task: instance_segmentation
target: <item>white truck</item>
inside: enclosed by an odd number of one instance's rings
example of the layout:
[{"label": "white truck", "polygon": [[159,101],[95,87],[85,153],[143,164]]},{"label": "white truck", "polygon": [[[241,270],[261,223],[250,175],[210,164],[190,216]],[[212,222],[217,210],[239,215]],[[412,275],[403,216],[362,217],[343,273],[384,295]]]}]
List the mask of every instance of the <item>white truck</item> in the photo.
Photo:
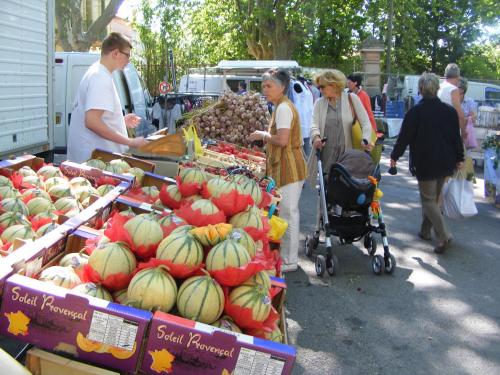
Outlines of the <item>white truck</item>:
[{"label": "white truck", "polygon": [[54,10],[54,1],[40,0],[21,1],[17,0],[2,0],[0,16],[0,159],[10,156],[26,153],[39,153],[52,150],[54,145],[53,138],[53,108],[52,104],[53,88]]}]

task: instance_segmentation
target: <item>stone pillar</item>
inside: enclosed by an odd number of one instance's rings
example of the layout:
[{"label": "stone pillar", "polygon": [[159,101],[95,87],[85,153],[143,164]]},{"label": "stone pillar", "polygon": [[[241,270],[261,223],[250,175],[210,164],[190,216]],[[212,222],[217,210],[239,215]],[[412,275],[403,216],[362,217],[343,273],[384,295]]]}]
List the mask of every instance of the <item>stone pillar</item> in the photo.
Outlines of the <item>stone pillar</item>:
[{"label": "stone pillar", "polygon": [[370,36],[362,42],[361,50],[361,54],[363,66],[363,70],[365,77],[364,84],[364,88],[370,96],[373,96],[381,94],[381,68],[380,70],[381,56],[385,49],[384,44],[372,36]]}]

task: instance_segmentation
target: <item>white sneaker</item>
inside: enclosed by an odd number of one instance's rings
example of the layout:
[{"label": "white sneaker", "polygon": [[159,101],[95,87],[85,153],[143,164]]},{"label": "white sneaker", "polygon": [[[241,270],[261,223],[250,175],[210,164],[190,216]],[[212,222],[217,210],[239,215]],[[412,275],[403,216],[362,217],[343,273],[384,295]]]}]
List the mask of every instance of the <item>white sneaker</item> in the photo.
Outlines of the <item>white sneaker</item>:
[{"label": "white sneaker", "polygon": [[282,264],[281,267],[281,271],[282,273],[293,272],[298,270],[298,265],[296,264]]}]

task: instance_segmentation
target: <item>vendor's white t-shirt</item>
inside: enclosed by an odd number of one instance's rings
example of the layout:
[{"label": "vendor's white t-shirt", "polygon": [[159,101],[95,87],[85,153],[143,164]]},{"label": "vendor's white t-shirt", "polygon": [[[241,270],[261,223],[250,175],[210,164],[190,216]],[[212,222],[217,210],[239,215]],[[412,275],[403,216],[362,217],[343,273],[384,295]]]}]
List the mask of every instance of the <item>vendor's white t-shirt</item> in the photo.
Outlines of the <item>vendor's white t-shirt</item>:
[{"label": "vendor's white t-shirt", "polygon": [[277,106],[276,111],[275,119],[276,123],[276,128],[279,129],[290,129],[291,127],[292,122],[293,118],[293,114],[292,110],[289,105],[286,104],[286,103],[282,103]]},{"label": "vendor's white t-shirt", "polygon": [[90,158],[92,150],[97,148],[112,152],[124,153],[128,150],[128,146],[119,144],[108,140],[101,137],[85,127],[85,113],[89,110],[93,109],[104,110],[102,120],[109,128],[126,137],[128,136],[122,111],[121,103],[111,74],[106,67],[99,62],[95,62],[86,72],[79,85],[72,112],[71,120],[69,128],[68,147],[68,160],[76,162],[84,162]]}]

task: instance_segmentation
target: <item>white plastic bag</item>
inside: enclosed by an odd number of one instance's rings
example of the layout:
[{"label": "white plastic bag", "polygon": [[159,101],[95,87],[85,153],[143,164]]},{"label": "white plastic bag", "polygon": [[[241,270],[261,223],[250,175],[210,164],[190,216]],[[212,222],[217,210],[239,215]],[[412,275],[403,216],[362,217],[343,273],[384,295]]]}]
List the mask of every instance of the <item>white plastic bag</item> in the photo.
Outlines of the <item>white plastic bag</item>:
[{"label": "white plastic bag", "polygon": [[452,219],[461,219],[471,217],[478,213],[474,200],[474,190],[472,182],[466,180],[460,171],[456,175],[449,179],[443,188],[443,211],[444,215]]}]

